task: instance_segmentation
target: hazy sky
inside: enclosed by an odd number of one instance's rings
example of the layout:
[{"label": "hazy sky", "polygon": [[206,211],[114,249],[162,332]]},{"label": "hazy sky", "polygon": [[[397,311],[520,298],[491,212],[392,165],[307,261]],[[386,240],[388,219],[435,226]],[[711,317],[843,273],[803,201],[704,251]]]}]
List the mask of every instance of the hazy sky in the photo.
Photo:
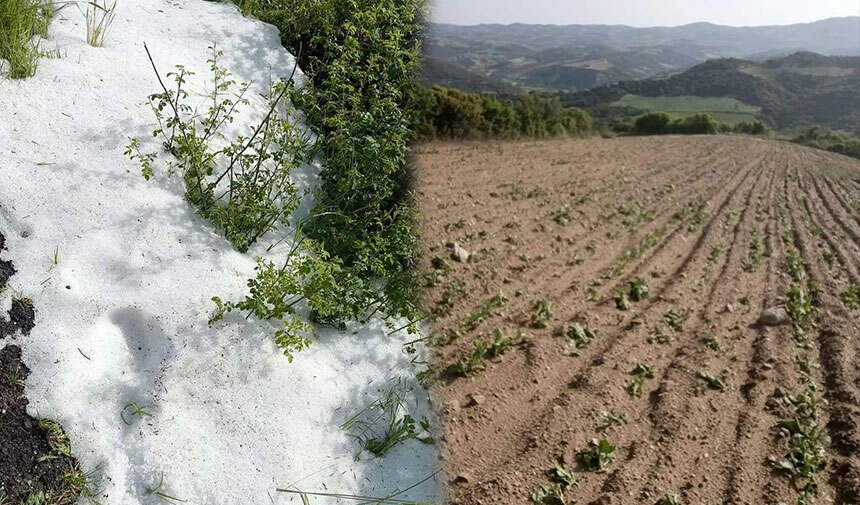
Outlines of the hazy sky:
[{"label": "hazy sky", "polygon": [[485,23],[598,24],[622,24],[634,26],[673,26],[702,21],[735,26],[752,26],[808,22],[831,17],[860,15],[860,0],[431,0],[432,19],[437,22],[465,25]]}]

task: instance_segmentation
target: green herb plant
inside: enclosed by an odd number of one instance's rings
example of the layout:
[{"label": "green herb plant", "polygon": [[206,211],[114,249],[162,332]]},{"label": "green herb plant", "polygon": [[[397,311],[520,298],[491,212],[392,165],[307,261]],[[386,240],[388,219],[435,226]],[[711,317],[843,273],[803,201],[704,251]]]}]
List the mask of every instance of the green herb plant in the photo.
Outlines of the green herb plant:
[{"label": "green herb plant", "polygon": [[589,343],[597,337],[597,331],[592,329],[587,325],[574,324],[568,328],[566,334],[569,340],[568,343],[568,356],[578,356],[581,349],[585,348]]},{"label": "green herb plant", "polygon": [[355,454],[355,460],[359,459],[362,451],[366,451],[377,457],[382,457],[395,446],[411,439],[427,444],[431,444],[435,442],[429,433],[430,428],[429,422],[425,417],[419,424],[424,433],[419,432],[414,419],[407,413],[403,398],[407,388],[401,381],[384,391],[382,395],[346,421],[340,427],[360,443],[361,450]]},{"label": "green herb plant", "polygon": [[615,446],[611,445],[605,438],[598,440],[592,440],[586,448],[577,453],[577,459],[586,470],[594,472],[603,472],[615,459]]},{"label": "green herb plant", "polygon": [[530,324],[532,328],[540,329],[547,328],[553,317],[551,302],[544,299],[540,299],[535,303],[533,311],[530,318]]}]

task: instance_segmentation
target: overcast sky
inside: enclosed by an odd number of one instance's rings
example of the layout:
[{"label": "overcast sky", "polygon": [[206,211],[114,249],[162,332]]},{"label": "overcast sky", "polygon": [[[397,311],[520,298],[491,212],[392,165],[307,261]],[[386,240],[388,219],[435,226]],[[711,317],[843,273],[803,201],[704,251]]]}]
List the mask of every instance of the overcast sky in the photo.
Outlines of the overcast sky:
[{"label": "overcast sky", "polygon": [[485,23],[578,24],[621,24],[635,26],[674,26],[702,21],[735,26],[755,26],[807,22],[833,17],[860,15],[860,0],[431,0],[431,16],[435,22],[468,25]]}]

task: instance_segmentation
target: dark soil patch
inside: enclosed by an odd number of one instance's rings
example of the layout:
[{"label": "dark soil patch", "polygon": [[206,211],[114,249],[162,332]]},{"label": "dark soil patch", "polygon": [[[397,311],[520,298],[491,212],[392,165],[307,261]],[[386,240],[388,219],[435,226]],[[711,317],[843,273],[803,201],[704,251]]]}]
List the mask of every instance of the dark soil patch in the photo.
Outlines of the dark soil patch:
[{"label": "dark soil patch", "polygon": [[[30,371],[21,360],[21,347],[9,344],[0,349],[0,503],[23,503],[32,495],[44,495],[44,503],[63,505],[75,502],[80,491],[68,478],[81,475],[77,461],[68,454],[68,440],[58,425],[29,416],[26,411],[28,401],[24,396],[24,383]],[[24,335],[32,329],[34,321],[34,309],[31,302],[15,301],[9,313],[9,321],[0,320],[0,342],[4,341],[20,330]],[[0,261],[0,290],[15,271],[10,262]],[[0,234],[0,252],[4,243],[4,237]]]},{"label": "dark soil patch", "polygon": [[28,334],[34,326],[35,314],[35,310],[31,300],[25,299],[14,299],[9,314],[9,319],[12,325],[23,333]]}]

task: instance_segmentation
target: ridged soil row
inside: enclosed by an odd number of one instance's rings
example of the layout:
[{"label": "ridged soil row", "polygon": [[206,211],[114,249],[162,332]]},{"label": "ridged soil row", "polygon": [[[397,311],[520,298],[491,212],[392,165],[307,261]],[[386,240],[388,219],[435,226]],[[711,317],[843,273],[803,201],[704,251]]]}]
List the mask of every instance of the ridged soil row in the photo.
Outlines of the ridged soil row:
[{"label": "ridged soil row", "polygon": [[[860,345],[856,338],[860,334],[857,313],[848,311],[838,296],[846,286],[844,279],[835,278],[821,261],[815,244],[817,236],[804,225],[797,235],[797,247],[807,262],[806,266],[810,280],[821,286],[817,297],[820,312],[819,323],[820,327],[816,333],[816,350],[825,397],[829,401],[827,429],[832,439],[830,477],[837,503],[860,503],[860,413],[860,397],[857,392],[860,379],[857,368],[857,361],[860,356]],[[821,232],[822,238],[830,244],[839,242],[818,218],[811,220]],[[821,202],[807,184],[807,191],[797,188],[798,193],[803,194],[810,207],[820,208]],[[798,179],[813,179],[821,175],[813,173],[798,173]],[[800,212],[795,212],[795,220],[799,220]]]},{"label": "ridged soil row", "polygon": [[[719,445],[729,443],[737,432],[736,423],[728,421],[742,403],[737,370],[720,370],[727,358],[733,363],[745,364],[741,357],[750,354],[751,340],[741,332],[733,333],[729,329],[736,325],[747,325],[752,314],[725,310],[730,305],[736,305],[741,294],[736,290],[739,284],[766,285],[767,273],[760,268],[752,274],[742,273],[741,265],[746,258],[743,240],[755,230],[762,231],[752,211],[752,197],[771,193],[777,178],[773,160],[768,160],[757,185],[752,187],[745,201],[724,262],[717,277],[708,286],[703,303],[687,324],[683,344],[675,348],[670,358],[662,362],[656,388],[650,398],[648,416],[655,428],[649,435],[648,442],[652,458],[644,463],[650,470],[637,495],[642,500],[651,498],[657,491],[682,492],[686,501],[707,502],[723,496],[726,484],[720,480],[726,474],[719,471],[732,447]],[[705,389],[699,371],[722,377],[728,382],[728,390],[722,394]],[[763,303],[767,292],[757,289],[748,296],[752,307]],[[699,448],[691,451],[690,440]],[[710,347],[705,344],[709,338],[715,344]]]},{"label": "ridged soil row", "polygon": [[[777,419],[772,406],[776,393],[800,382],[794,363],[784,351],[790,344],[791,336],[785,328],[774,329],[763,326],[751,328],[756,333],[746,359],[746,372],[739,390],[745,402],[737,417],[733,451],[724,458],[724,471],[728,476],[724,493],[724,504],[766,503],[780,496],[788,500],[793,497],[784,482],[775,482],[770,478],[773,472],[762,462],[765,455],[778,454],[781,449],[773,439],[773,426]],[[762,310],[779,305],[785,290],[785,283],[782,274],[782,264],[786,251],[782,236],[791,229],[785,205],[786,168],[782,164],[768,198],[769,218],[765,235],[767,256],[765,288],[756,309]],[[764,486],[752,484],[764,482]]]},{"label": "ridged soil row", "polygon": [[[525,454],[537,452],[545,445],[558,444],[559,439],[565,441],[558,449],[564,453],[564,445],[569,446],[567,457],[571,457],[570,452],[583,446],[587,437],[586,433],[555,433],[557,429],[572,425],[595,424],[598,412],[609,403],[624,406],[634,403],[623,389],[627,379],[624,370],[611,370],[604,366],[593,366],[609,363],[620,355],[630,353],[620,350],[607,355],[631,335],[623,323],[607,327],[603,320],[613,318],[609,313],[597,326],[600,338],[577,359],[581,365],[574,369],[578,373],[570,374],[571,370],[562,368],[566,380],[555,390],[545,391],[543,379],[535,394],[536,402],[547,405],[520,423],[514,433],[533,433],[525,437],[519,436],[513,439],[527,442],[514,449]],[[704,246],[710,239],[704,239],[717,232],[717,224],[723,220],[729,208],[749,201],[756,185],[764,179],[762,173],[754,163],[737,173],[731,185],[725,187],[715,200],[718,204],[716,212],[710,213],[708,222],[703,223],[695,239],[681,240],[671,248],[660,248],[664,257],[651,264],[661,264],[674,269],[670,275],[651,281],[660,283],[643,307],[636,306],[625,319],[631,320],[657,314],[656,307],[668,306],[663,299],[665,293],[684,280],[684,271],[694,271],[693,264],[703,264],[708,253]],[[639,349],[644,341],[642,337],[628,347]],[[625,446],[628,437],[618,436],[619,447]],[[492,468],[504,464],[499,459],[491,463]],[[752,177],[757,183],[750,185],[745,183]],[[742,188],[748,188],[745,195],[738,194]],[[500,466],[499,473],[509,471]],[[571,305],[562,300],[560,306]],[[629,440],[635,439],[636,435],[631,433]],[[534,461],[534,465],[540,465],[541,461]],[[678,266],[678,256],[683,260]],[[579,489],[585,491],[583,482]]]},{"label": "ridged soil row", "polygon": [[[546,418],[559,403],[558,398],[569,391],[569,383],[575,379],[577,374],[566,368],[559,367],[543,373],[539,383],[530,388],[529,394],[535,398],[534,404],[535,410],[525,418],[520,420],[514,429],[508,428],[508,436],[510,440],[521,440],[520,434],[535,430],[536,426],[540,426],[548,422],[540,420]],[[601,338],[593,343],[595,352],[588,348],[578,360],[580,364],[575,370],[584,371],[594,362],[600,360],[602,355],[609,351],[619,339],[623,338],[627,333],[614,327],[600,329]],[[753,172],[752,167],[747,167],[745,171],[739,173],[733,185],[723,192],[722,199],[719,207],[721,211],[727,207],[729,201],[736,196],[738,191]],[[656,305],[659,301],[661,290],[667,289],[671,283],[680,279],[680,268],[665,279],[666,285],[657,290],[642,312],[647,312],[651,305]],[[488,461],[488,467],[496,468],[504,463],[500,458]],[[505,440],[496,440],[494,449],[502,448],[501,453],[506,453]],[[683,265],[688,265],[690,257],[700,251],[691,248]],[[711,230],[711,221],[702,227],[702,235]],[[570,306],[565,300],[560,300],[558,306]],[[511,450],[523,451],[524,447],[512,448]],[[489,429],[493,430],[491,421]],[[499,472],[505,472],[499,467]]]},{"label": "ridged soil row", "polygon": [[[549,222],[550,229],[565,241],[574,245],[591,265],[601,270],[610,269],[614,256],[635,246],[645,237],[672,222],[671,217],[687,203],[674,199],[675,195],[662,189],[671,184],[680,187],[690,184],[702,187],[707,194],[714,194],[724,182],[718,172],[711,168],[721,153],[716,153],[699,162],[696,170],[684,175],[684,179],[678,181],[677,172],[663,169],[654,173],[646,172],[636,180],[617,181],[613,178],[614,183],[601,186],[597,189],[577,187],[576,194],[589,196],[586,208],[588,215],[574,219],[572,235],[566,227],[557,227],[548,216],[565,204],[565,199],[543,206],[547,213],[536,218],[536,222]],[[568,257],[561,255],[523,269],[516,255],[509,255],[502,265],[518,271],[511,276],[520,278],[535,275],[552,275],[560,280],[554,284],[561,287],[560,292],[546,293],[551,298],[556,298],[568,290],[568,286],[580,283],[581,270],[568,268],[566,261],[572,259],[573,254]],[[621,205],[643,204],[642,199],[636,199],[635,195],[644,195],[647,202],[644,207],[653,212],[653,219],[649,222],[644,222],[633,228],[624,226],[617,219],[607,222],[601,217],[613,212]],[[583,240],[591,240],[601,234],[611,237],[590,255],[584,250]],[[682,223],[675,223],[669,233],[673,234],[682,228]],[[647,182],[651,186],[643,191],[640,184]],[[657,198],[650,199],[656,192]],[[572,247],[566,244],[558,247]]]}]

